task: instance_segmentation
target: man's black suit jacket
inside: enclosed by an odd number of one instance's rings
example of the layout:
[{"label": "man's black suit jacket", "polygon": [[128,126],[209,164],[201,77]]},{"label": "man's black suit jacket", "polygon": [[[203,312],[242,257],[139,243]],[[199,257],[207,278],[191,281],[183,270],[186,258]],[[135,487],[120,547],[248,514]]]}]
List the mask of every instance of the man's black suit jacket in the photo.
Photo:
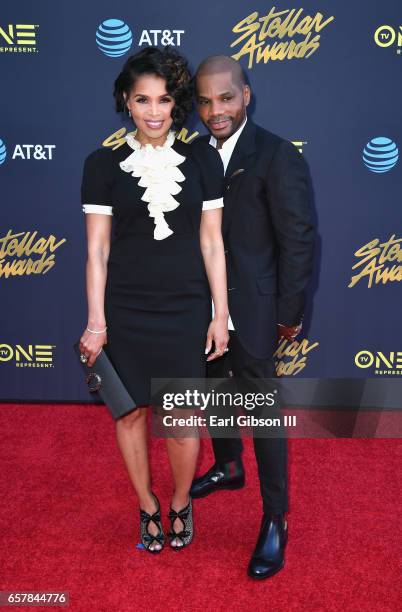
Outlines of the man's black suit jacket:
[{"label": "man's black suit jacket", "polygon": [[277,323],[292,326],[300,323],[303,317],[305,299],[304,294],[312,272],[315,233],[313,221],[311,180],[307,164],[303,156],[292,143],[254,124],[248,119],[235,147],[225,174],[225,191],[223,215],[223,230],[227,268],[229,309],[238,337],[247,352],[258,358],[270,358],[277,347]]}]

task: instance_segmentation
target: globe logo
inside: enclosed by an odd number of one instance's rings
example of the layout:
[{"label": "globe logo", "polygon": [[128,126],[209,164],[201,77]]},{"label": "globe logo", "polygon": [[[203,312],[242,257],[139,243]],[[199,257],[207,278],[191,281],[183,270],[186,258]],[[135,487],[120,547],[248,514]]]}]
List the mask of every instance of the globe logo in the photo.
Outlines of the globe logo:
[{"label": "globe logo", "polygon": [[377,173],[382,173],[387,172],[395,166],[399,158],[399,152],[395,143],[390,139],[386,137],[375,137],[365,146],[363,153],[363,160],[366,167],[371,171]]},{"label": "globe logo", "polygon": [[5,143],[0,139],[0,165],[4,163],[7,155]]},{"label": "globe logo", "polygon": [[124,22],[118,19],[108,19],[101,23],[96,32],[96,42],[98,47],[102,53],[109,57],[119,57],[125,54],[131,47],[133,39],[131,30]]}]

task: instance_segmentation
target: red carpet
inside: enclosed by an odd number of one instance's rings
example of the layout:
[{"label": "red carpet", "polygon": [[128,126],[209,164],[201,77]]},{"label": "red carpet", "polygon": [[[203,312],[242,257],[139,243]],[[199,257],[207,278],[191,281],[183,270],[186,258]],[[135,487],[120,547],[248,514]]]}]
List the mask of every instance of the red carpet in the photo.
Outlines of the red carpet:
[{"label": "red carpet", "polygon": [[[157,557],[137,549],[138,523],[136,500],[115,442],[114,425],[105,408],[76,405],[4,405],[0,405],[2,482],[0,590],[69,591],[71,611],[122,612],[137,610],[286,611],[293,610],[332,611],[378,610],[393,612],[401,609],[401,538],[402,440],[290,440],[290,486],[289,539],[286,568],[274,577],[262,582],[253,582],[244,572],[255,542],[260,519],[260,501],[251,441],[246,440],[247,487],[240,491],[219,493],[195,502],[195,540],[189,548],[178,553],[166,549]],[[154,488],[161,500],[163,515],[167,513],[171,483],[163,440],[155,440],[152,446]],[[201,470],[211,464],[209,445],[204,442],[200,465]],[[17,607],[22,610],[39,610],[43,607]]]}]

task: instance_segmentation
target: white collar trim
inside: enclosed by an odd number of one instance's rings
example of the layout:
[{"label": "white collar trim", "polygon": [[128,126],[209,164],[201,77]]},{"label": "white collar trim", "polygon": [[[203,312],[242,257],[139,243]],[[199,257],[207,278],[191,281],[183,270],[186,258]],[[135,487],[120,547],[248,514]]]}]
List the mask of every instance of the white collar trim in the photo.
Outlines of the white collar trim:
[{"label": "white collar trim", "polygon": [[[247,122],[247,114],[245,120],[238,130],[227,139],[222,145],[221,150],[225,149],[229,149],[232,148],[232,151],[233,150]],[[212,146],[216,148],[217,146],[217,140],[212,134],[208,143],[212,145]]]}]

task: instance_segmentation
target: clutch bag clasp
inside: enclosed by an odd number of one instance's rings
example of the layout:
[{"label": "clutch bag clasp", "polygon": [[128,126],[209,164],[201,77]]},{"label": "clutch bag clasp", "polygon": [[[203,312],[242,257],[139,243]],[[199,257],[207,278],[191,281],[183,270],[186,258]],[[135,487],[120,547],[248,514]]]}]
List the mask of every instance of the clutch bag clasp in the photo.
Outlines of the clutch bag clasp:
[{"label": "clutch bag clasp", "polygon": [[91,393],[97,392],[101,388],[102,380],[101,376],[99,374],[92,372],[86,376],[86,382]]}]

